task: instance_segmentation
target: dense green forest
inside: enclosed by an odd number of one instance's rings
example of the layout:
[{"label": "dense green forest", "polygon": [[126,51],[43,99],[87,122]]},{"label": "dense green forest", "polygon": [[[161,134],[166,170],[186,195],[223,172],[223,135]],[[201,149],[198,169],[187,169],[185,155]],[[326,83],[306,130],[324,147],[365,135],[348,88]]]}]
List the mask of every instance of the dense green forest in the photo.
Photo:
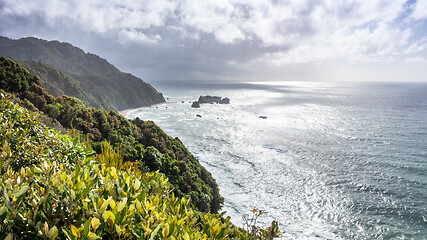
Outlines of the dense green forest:
[{"label": "dense green forest", "polygon": [[[176,197],[164,174],[157,172],[144,173],[129,166],[116,167],[111,165],[121,160],[118,154],[113,156],[104,151],[105,158],[98,158],[94,151],[80,144],[78,138],[70,140],[68,136],[59,134],[40,123],[37,115],[5,98],[5,94],[0,93],[0,170],[1,174],[0,185],[0,238],[8,240],[19,239],[143,239],[270,239],[280,235],[276,221],[267,229],[260,228],[255,225],[248,225],[245,229],[233,227],[228,216],[225,220],[222,214],[203,213],[196,210],[191,203],[192,199]],[[12,90],[16,93],[23,93],[37,82],[35,78],[19,68],[11,68],[15,62],[2,60],[4,65],[10,64],[6,72],[2,69],[0,77],[3,88],[4,76],[18,80],[4,90]],[[262,212],[254,209],[255,220]],[[8,94],[8,98],[15,96]]]},{"label": "dense green forest", "polygon": [[165,101],[161,93],[157,92],[151,85],[130,74],[122,72],[102,58],[93,54],[87,53],[80,49],[69,44],[56,41],[48,41],[31,37],[14,40],[0,36],[0,56],[8,57],[20,61],[32,74],[37,76],[41,79],[40,84],[54,96],[59,96],[62,92],[67,95],[78,98],[90,106],[98,108],[121,110],[143,106],[147,106]]},{"label": "dense green forest", "polygon": [[124,162],[134,162],[136,167],[144,172],[159,171],[167,175],[177,197],[185,196],[191,197],[194,204],[200,211],[217,213],[220,209],[223,201],[216,183],[211,175],[185,147],[178,138],[173,138],[164,133],[153,121],[144,121],[138,118],[129,120],[114,111],[108,112],[104,110],[85,106],[82,101],[72,97],[66,96],[55,97],[49,94],[44,88],[39,85],[39,80],[18,64],[12,60],[0,57],[0,87],[5,91],[14,94],[16,100],[31,111],[37,111],[41,114],[40,118],[46,125],[54,127],[65,132],[65,129],[80,133],[82,141],[86,141],[98,154],[102,152],[103,145],[111,145],[114,152],[120,153]]},{"label": "dense green forest", "polygon": [[[114,109],[106,98],[101,91],[100,91],[94,86],[89,82],[83,83],[74,79],[72,76],[49,65],[40,62],[30,61],[22,61],[18,63],[31,73],[39,78],[39,84],[44,88],[52,95],[56,97],[60,96],[65,95],[77,98],[83,102],[86,106],[90,106],[96,108],[100,108],[104,109],[108,111]],[[84,91],[81,89],[85,89]]]}]

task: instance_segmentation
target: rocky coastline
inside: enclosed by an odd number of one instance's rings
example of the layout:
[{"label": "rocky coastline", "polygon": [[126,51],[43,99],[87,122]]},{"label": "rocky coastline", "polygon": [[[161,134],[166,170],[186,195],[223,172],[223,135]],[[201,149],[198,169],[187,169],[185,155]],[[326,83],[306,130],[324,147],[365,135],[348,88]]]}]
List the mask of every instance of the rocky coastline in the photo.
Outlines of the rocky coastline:
[{"label": "rocky coastline", "polygon": [[200,106],[200,104],[205,104],[207,103],[212,104],[216,103],[217,104],[230,104],[230,99],[226,97],[224,98],[223,98],[219,96],[213,96],[208,95],[204,96],[200,96],[198,100],[193,102],[192,103],[191,107],[195,108],[199,108]]}]

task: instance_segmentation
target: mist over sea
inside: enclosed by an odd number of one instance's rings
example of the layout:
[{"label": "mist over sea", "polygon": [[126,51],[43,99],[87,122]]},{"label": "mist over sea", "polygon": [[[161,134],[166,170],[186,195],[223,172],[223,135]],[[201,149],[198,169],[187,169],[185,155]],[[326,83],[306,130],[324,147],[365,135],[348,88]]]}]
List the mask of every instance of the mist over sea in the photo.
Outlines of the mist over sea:
[{"label": "mist over sea", "polygon": [[[286,239],[427,239],[427,84],[415,83],[319,83],[309,82],[255,83],[206,83],[200,84],[184,83],[166,83],[154,86],[168,98],[168,103],[152,107],[129,110],[124,115],[129,118],[139,117],[144,120],[152,120],[172,137],[178,137],[185,145],[213,175],[219,185],[225,203],[223,208],[236,224],[243,225],[242,216],[255,208],[266,210],[266,214],[260,220],[260,225],[265,225],[274,220],[278,221]],[[204,104],[198,109],[191,108],[189,102],[197,100],[200,95],[214,95],[231,98],[230,105]]]}]

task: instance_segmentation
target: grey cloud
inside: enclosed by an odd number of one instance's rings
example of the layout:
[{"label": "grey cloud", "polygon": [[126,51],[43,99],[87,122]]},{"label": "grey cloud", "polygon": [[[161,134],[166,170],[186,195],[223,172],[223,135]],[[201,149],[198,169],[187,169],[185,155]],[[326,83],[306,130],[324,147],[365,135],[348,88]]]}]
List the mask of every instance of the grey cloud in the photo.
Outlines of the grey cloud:
[{"label": "grey cloud", "polygon": [[[147,80],[200,79],[218,78],[243,79],[267,76],[279,78],[286,76],[297,78],[296,70],[301,71],[300,78],[311,76],[307,71],[315,72],[314,68],[304,65],[300,68],[286,65],[292,62],[306,64],[340,58],[361,61],[372,59],[387,59],[407,50],[411,43],[402,44],[408,38],[411,20],[407,18],[408,24],[392,24],[384,15],[390,9],[389,18],[394,19],[400,16],[404,8],[399,5],[400,0],[392,4],[385,0],[342,2],[329,3],[325,1],[285,1],[227,1],[221,2],[206,0],[196,5],[188,1],[149,0],[145,1],[70,1],[34,0],[30,4],[22,0],[0,0],[0,34],[14,38],[29,36],[36,36],[50,40],[66,41],[105,58],[123,70],[134,73]],[[245,37],[227,38],[227,27],[238,30]],[[55,9],[55,1],[59,8],[66,4],[69,9]],[[411,40],[415,42],[423,37],[424,33]]]}]

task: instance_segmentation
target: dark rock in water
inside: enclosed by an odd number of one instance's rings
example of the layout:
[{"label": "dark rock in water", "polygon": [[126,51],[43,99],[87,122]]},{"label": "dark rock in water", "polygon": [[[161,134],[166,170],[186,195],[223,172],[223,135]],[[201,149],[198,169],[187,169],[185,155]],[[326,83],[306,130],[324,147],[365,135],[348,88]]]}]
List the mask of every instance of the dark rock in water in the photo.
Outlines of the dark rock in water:
[{"label": "dark rock in water", "polygon": [[224,104],[228,104],[230,103],[230,99],[228,98],[222,98],[218,96],[212,96],[209,95],[205,96],[200,96],[198,100],[198,102],[201,104],[206,103],[215,104],[213,103]]},{"label": "dark rock in water", "polygon": [[221,101],[221,97],[216,96],[212,96],[208,95],[206,96],[200,96],[198,101],[200,104],[207,103],[219,103],[217,102]]},{"label": "dark rock in water", "polygon": [[259,118],[263,119],[267,119],[267,117],[265,116],[259,116]]},{"label": "dark rock in water", "polygon": [[230,103],[230,99],[226,97],[226,98],[221,99],[218,103],[221,104],[229,104]]},{"label": "dark rock in water", "polygon": [[197,114],[196,117],[203,117],[201,115]]},{"label": "dark rock in water", "polygon": [[199,102],[197,101],[196,101],[192,103],[191,107],[195,108],[199,108],[200,106]]},{"label": "dark rock in water", "polygon": [[184,103],[184,101],[181,101],[181,103]]}]

